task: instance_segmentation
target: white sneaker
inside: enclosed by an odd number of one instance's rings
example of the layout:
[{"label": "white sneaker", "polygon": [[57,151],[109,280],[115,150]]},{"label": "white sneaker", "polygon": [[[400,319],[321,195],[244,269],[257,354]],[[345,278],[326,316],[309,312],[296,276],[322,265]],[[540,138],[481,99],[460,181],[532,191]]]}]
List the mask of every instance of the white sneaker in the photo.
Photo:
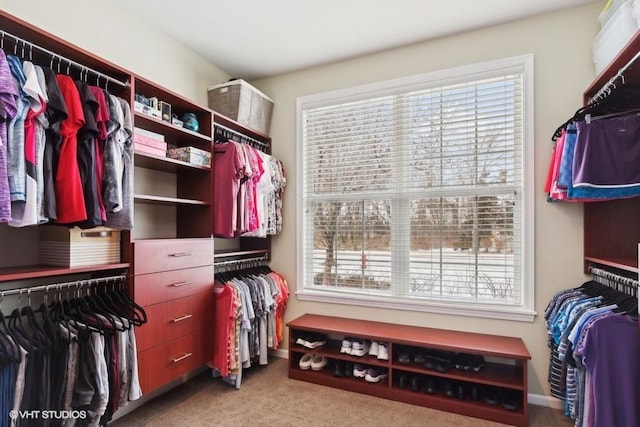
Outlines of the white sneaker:
[{"label": "white sneaker", "polygon": [[315,355],[317,356],[313,356],[311,363],[311,369],[314,371],[318,371],[322,369],[327,365],[328,361],[329,360],[325,357],[323,356],[319,356]]},{"label": "white sneaker", "polygon": [[313,355],[309,353],[305,353],[301,359],[300,358],[299,365],[300,369],[305,370],[307,370],[311,368],[313,357]]},{"label": "white sneaker", "polygon": [[385,371],[379,370],[375,368],[371,368],[367,370],[365,377],[365,381],[373,383],[376,383],[387,378],[388,376],[387,372]]},{"label": "white sneaker", "polygon": [[387,343],[379,343],[378,348],[377,359],[382,360],[388,360],[388,347]]},{"label": "white sneaker", "polygon": [[368,368],[364,365],[359,364],[355,364],[353,370],[353,376],[357,378],[363,378],[366,376]]},{"label": "white sneaker", "polygon": [[369,350],[370,346],[370,342],[365,340],[366,341],[364,341],[360,340],[352,342],[351,356],[364,356]]},{"label": "white sneaker", "polygon": [[348,338],[345,337],[342,341],[341,346],[340,353],[351,354],[352,348],[352,341]]},{"label": "white sneaker", "polygon": [[369,349],[368,354],[372,356],[378,356],[378,351],[379,346],[378,342],[372,341]]}]

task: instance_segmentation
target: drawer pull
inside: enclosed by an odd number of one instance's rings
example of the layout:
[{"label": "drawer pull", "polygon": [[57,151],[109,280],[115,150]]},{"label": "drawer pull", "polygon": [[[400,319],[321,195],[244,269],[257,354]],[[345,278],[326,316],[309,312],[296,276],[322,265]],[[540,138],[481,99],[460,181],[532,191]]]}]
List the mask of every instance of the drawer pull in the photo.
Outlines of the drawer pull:
[{"label": "drawer pull", "polygon": [[83,237],[89,237],[87,238],[96,237],[111,237],[112,233],[111,231],[95,231],[91,232],[89,231],[85,231],[80,233],[82,238]]},{"label": "drawer pull", "polygon": [[192,356],[192,353],[185,353],[185,354],[179,357],[172,360],[172,363],[177,363],[187,358]]},{"label": "drawer pull", "polygon": [[187,281],[183,282],[174,283],[169,285],[171,287],[179,287],[187,285],[189,285],[193,282]]},{"label": "drawer pull", "polygon": [[179,253],[174,253],[168,255],[171,257],[184,257],[191,256],[191,253],[183,252]]},{"label": "drawer pull", "polygon": [[171,322],[176,323],[181,321],[186,320],[194,316],[191,314],[187,314],[189,315],[185,315],[174,319],[173,318]]}]

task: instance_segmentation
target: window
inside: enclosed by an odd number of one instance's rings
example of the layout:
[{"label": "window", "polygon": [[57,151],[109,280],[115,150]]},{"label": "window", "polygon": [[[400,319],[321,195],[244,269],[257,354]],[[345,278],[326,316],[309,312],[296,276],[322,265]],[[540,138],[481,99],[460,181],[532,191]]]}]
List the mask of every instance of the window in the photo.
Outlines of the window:
[{"label": "window", "polygon": [[526,320],[533,320],[533,219],[532,172],[532,56],[528,55],[306,97],[298,99],[299,177],[299,298],[333,302]]}]

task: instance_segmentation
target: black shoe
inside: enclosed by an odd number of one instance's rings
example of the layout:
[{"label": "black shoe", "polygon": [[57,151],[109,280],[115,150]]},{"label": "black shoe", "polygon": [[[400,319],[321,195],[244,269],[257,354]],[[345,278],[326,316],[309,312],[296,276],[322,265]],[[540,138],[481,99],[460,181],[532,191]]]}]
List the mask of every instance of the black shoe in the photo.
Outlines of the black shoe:
[{"label": "black shoe", "polygon": [[398,363],[403,364],[407,364],[411,363],[411,355],[409,349],[405,347],[399,349],[398,358]]},{"label": "black shoe", "polygon": [[461,400],[465,400],[466,398],[466,393],[464,385],[460,384],[459,383],[456,387],[456,395],[457,399]]},{"label": "black shoe", "polygon": [[443,385],[443,391],[445,396],[448,397],[454,397],[455,395],[455,391],[453,382],[449,381],[445,381]]},{"label": "black shoe", "polygon": [[486,391],[485,394],[484,398],[485,402],[491,405],[497,405],[499,401],[499,394],[496,389],[491,388]]},{"label": "black shoe", "polygon": [[427,378],[427,379],[424,386],[424,391],[429,394],[436,394],[437,390],[436,381],[432,378]]},{"label": "black shoe", "polygon": [[424,365],[425,369],[434,370],[436,369],[436,358],[434,354],[430,353],[426,353],[424,356]]},{"label": "black shoe", "polygon": [[408,385],[409,381],[409,374],[408,374],[404,372],[398,374],[397,384],[399,388],[404,389],[406,389]]},{"label": "black shoe", "polygon": [[476,372],[480,372],[484,366],[485,362],[484,357],[480,355],[472,355],[470,358],[470,369],[471,369]]},{"label": "black shoe", "polygon": [[410,377],[409,384],[410,390],[414,392],[418,392],[420,389],[422,385],[423,381],[421,376],[415,375]]},{"label": "black shoe", "polygon": [[442,356],[435,359],[435,369],[436,371],[441,373],[445,373],[449,371],[452,365],[452,362],[450,358],[445,355]]},{"label": "black shoe", "polygon": [[481,391],[479,386],[475,385],[473,385],[471,389],[470,395],[471,399],[475,401],[479,401],[481,398]]},{"label": "black shoe", "polygon": [[346,362],[339,360],[335,362],[334,371],[334,376],[339,377],[344,377],[345,375],[345,370]]},{"label": "black shoe", "polygon": [[514,391],[508,391],[510,392],[505,392],[503,398],[502,402],[502,406],[506,409],[510,411],[517,411],[520,406],[520,398],[518,393]]},{"label": "black shoe", "polygon": [[344,376],[347,377],[353,377],[354,362],[346,362],[344,370]]}]

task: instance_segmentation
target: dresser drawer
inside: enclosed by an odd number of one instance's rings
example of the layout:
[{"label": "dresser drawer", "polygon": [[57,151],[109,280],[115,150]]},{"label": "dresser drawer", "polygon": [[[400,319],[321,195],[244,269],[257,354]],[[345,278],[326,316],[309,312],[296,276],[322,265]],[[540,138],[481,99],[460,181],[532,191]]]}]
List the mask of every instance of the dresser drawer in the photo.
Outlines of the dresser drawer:
[{"label": "dresser drawer", "polygon": [[199,367],[204,366],[208,361],[205,338],[205,332],[201,330],[181,337],[149,350],[138,352],[139,375],[142,392],[147,393],[164,385]]},{"label": "dresser drawer", "polygon": [[134,276],[134,300],[140,305],[144,307],[150,305],[204,292],[213,288],[214,272],[213,266],[207,266],[156,273]]},{"label": "dresser drawer", "polygon": [[160,272],[209,265],[213,264],[213,239],[160,239],[158,240],[142,240],[133,242],[134,250],[134,274],[136,275]]},{"label": "dresser drawer", "polygon": [[212,306],[214,295],[210,292],[195,295],[145,307],[148,319],[147,323],[136,329],[136,335],[138,351],[143,351],[190,333],[209,327],[213,325],[213,313]]}]

